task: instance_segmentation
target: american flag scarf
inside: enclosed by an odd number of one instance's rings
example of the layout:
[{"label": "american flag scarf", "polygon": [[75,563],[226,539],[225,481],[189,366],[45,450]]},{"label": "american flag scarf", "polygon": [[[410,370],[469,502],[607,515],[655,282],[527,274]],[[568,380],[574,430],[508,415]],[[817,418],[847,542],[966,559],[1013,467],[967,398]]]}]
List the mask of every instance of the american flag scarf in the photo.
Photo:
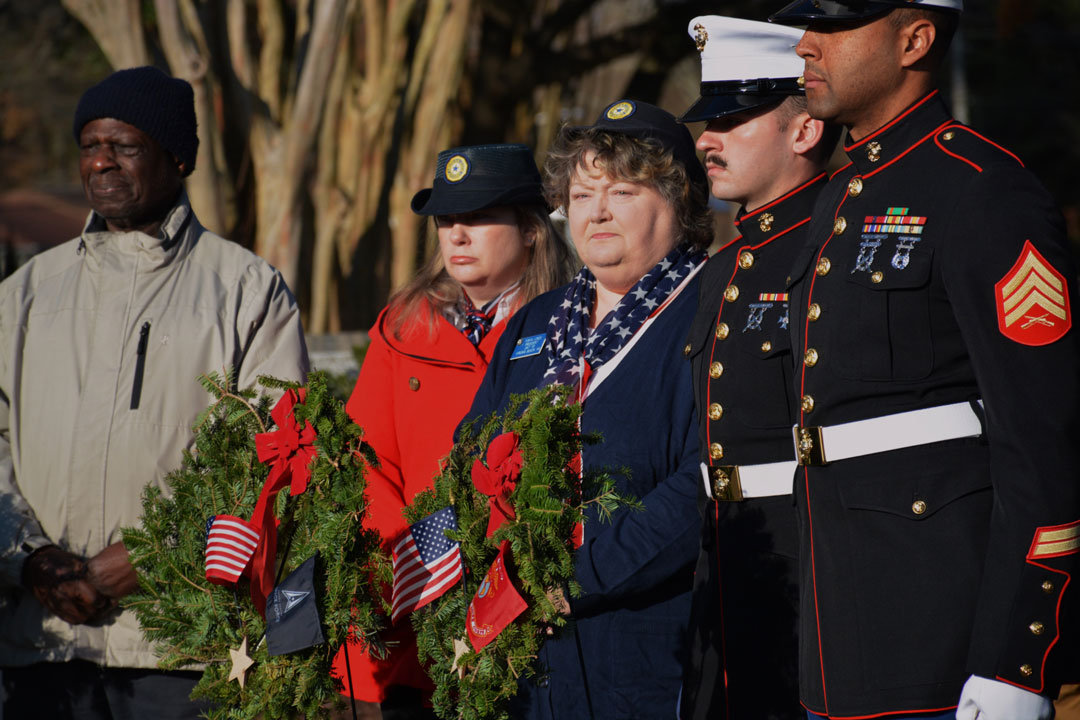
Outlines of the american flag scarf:
[{"label": "american flag scarf", "polygon": [[464,327],[462,331],[474,346],[478,346],[491,328],[498,304],[498,297],[478,309],[467,295],[463,293],[463,300],[458,307],[464,318]]},{"label": "american flag scarf", "polygon": [[581,379],[581,357],[594,372],[615,356],[634,335],[651,315],[707,256],[706,252],[692,249],[687,245],[679,245],[639,280],[594,329],[589,329],[591,311],[596,299],[596,279],[587,267],[583,267],[567,287],[563,300],[549,320],[547,331],[549,362],[543,380],[543,384],[577,385]]}]

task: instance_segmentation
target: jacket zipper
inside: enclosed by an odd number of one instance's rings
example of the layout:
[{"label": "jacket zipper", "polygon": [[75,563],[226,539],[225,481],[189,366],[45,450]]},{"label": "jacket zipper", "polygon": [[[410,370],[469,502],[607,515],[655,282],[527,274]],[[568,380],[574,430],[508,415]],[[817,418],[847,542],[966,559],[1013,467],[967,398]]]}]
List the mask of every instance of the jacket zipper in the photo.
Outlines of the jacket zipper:
[{"label": "jacket zipper", "polygon": [[143,379],[150,327],[150,321],[145,321],[141,328],[137,348],[137,359],[131,397],[130,409],[134,410],[139,408]]}]

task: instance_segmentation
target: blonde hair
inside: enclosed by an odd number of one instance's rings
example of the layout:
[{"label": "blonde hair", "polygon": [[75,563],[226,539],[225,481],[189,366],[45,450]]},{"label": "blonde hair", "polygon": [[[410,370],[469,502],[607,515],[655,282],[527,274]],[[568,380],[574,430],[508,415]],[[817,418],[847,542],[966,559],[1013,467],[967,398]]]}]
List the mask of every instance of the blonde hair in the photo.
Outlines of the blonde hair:
[{"label": "blonde hair", "polygon": [[578,168],[587,170],[586,157],[591,152],[595,153],[592,163],[604,171],[609,178],[649,185],[674,207],[680,233],[679,242],[686,242],[696,249],[706,249],[713,241],[713,220],[708,205],[708,185],[703,183],[692,183],[687,168],[673,157],[673,152],[654,139],[637,137],[596,128],[581,129],[564,127],[556,138],[545,163],[545,194],[550,204],[566,212],[569,196],[569,187]]},{"label": "blonde hair", "polygon": [[[579,264],[575,253],[551,221],[546,208],[536,205],[512,206],[518,228],[524,237],[533,241],[529,251],[529,261],[520,282],[520,290],[517,296],[515,311],[536,296],[567,283],[576,271]],[[464,296],[461,285],[449,275],[445,268],[441,252],[435,250],[414,278],[390,298],[387,314],[393,336],[400,340],[406,331],[423,325],[429,337],[433,337],[436,331],[438,318],[444,308],[460,302]]]}]

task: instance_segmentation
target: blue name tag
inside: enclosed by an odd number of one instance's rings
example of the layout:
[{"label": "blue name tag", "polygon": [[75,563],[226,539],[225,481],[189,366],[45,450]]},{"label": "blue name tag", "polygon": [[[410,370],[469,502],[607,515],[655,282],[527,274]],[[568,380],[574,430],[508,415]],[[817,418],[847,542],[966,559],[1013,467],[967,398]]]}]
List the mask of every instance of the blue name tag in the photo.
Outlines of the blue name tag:
[{"label": "blue name tag", "polygon": [[541,352],[546,341],[546,334],[538,334],[527,337],[521,338],[517,341],[515,349],[509,360],[515,360],[527,357],[535,356]]}]

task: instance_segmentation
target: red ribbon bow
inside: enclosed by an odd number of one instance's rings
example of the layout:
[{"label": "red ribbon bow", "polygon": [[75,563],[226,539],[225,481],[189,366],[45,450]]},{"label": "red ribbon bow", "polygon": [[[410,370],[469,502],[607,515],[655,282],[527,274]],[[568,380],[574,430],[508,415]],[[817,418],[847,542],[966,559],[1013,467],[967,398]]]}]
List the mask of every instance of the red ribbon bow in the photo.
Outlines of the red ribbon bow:
[{"label": "red ribbon bow", "polygon": [[486,535],[490,538],[504,522],[515,518],[515,513],[510,498],[520,477],[523,461],[520,449],[520,437],[515,433],[510,432],[500,435],[492,440],[488,448],[486,457],[487,466],[479,459],[475,459],[471,472],[474,485],[480,492],[489,496],[490,517]]},{"label": "red ribbon bow", "polygon": [[278,428],[273,431],[259,434],[255,436],[257,456],[261,462],[270,464],[271,468],[259,496],[251,521],[259,529],[260,539],[251,563],[251,598],[260,613],[264,615],[266,599],[273,588],[273,573],[276,554],[277,528],[274,512],[274,502],[279,491],[288,484],[292,496],[301,494],[306,490],[310,476],[309,465],[318,453],[313,444],[317,435],[312,426],[305,422],[301,428],[293,413],[295,403],[304,401],[306,390],[287,390],[272,411],[270,416]]}]

